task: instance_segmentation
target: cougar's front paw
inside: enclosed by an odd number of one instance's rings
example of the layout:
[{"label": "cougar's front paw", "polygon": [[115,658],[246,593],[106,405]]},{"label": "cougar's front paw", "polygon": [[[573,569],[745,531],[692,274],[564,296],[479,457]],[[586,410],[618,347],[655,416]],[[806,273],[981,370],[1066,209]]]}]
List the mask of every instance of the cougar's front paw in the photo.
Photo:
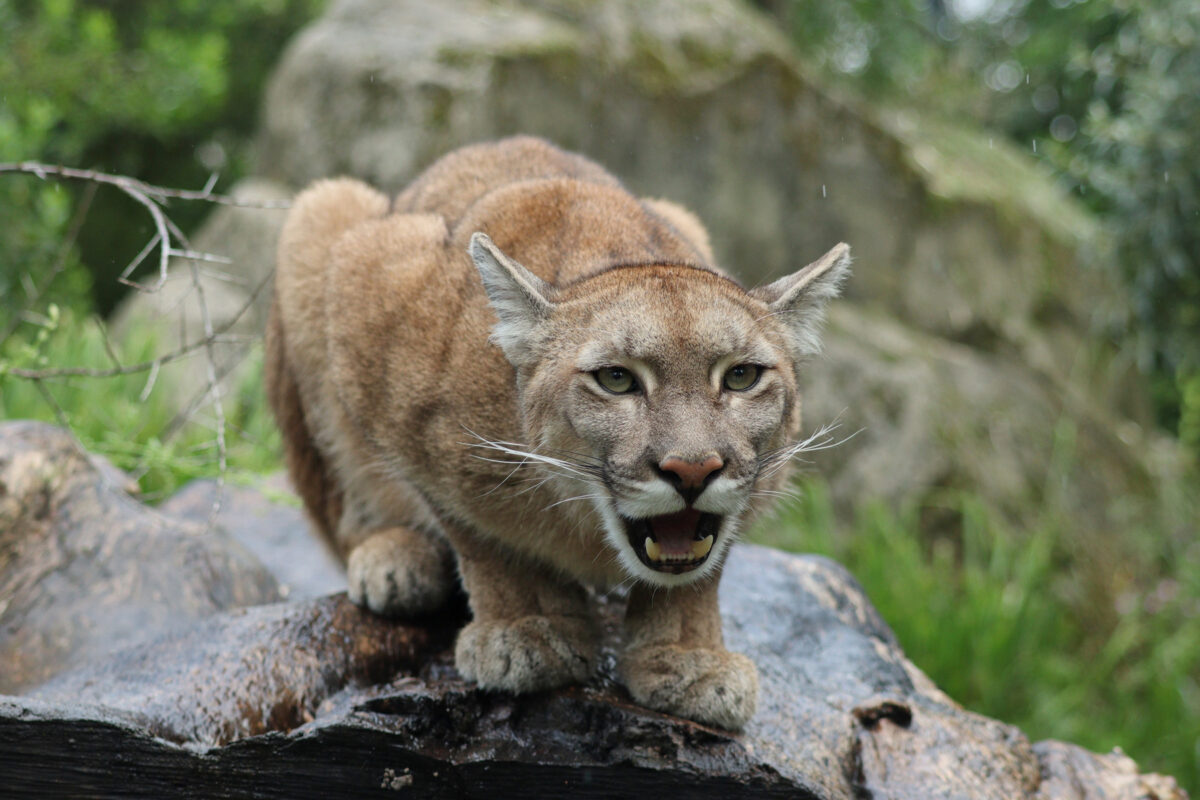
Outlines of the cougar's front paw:
[{"label": "cougar's front paw", "polygon": [[650,708],[730,730],[741,730],[756,711],[759,686],[757,670],[752,661],[743,655],[715,649],[686,649],[677,645],[661,645],[646,647],[626,652],[619,665],[621,676],[635,701]]},{"label": "cougar's front paw", "polygon": [[463,677],[486,689],[525,693],[586,681],[593,672],[598,646],[597,635],[589,621],[576,617],[530,615],[513,620],[476,620],[467,625],[458,636],[455,655],[457,668]]},{"label": "cougar's front paw", "polygon": [[347,560],[348,597],[355,603],[381,615],[390,616],[414,616],[434,611],[445,603],[453,587],[453,578],[449,562],[450,556],[444,545],[423,534],[400,528],[383,530],[371,536],[354,549]]}]

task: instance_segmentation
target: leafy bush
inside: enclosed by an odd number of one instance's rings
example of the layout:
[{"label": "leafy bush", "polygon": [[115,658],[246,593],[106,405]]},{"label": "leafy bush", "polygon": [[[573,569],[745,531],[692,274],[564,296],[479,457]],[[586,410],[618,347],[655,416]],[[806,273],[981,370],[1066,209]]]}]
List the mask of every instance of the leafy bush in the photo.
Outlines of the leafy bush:
[{"label": "leafy bush", "polygon": [[[152,378],[149,369],[124,376],[51,378],[35,382],[12,373],[15,368],[40,369],[81,366],[97,370],[140,364],[161,357],[168,349],[147,331],[131,330],[117,343],[109,341],[99,317],[78,315],[51,305],[42,320],[28,324],[37,330],[32,336],[12,337],[0,346],[0,419],[37,419],[69,427],[88,451],[103,454],[138,479],[145,500],[153,501],[169,495],[189,480],[218,475],[216,424],[211,405],[190,414],[181,414],[179,400],[173,394],[176,373],[195,369],[203,355],[201,351],[165,366]],[[279,469],[281,444],[261,386],[261,347],[257,347],[243,381],[222,397],[231,481]]]},{"label": "leafy bush", "polygon": [[798,0],[759,0],[786,21],[804,57],[878,102],[912,105],[953,118],[965,115],[1001,131],[1055,169],[1066,187],[1102,216],[1115,242],[1114,252],[1096,253],[1098,264],[1113,269],[1126,293],[1095,313],[1098,328],[1123,346],[1150,379],[1162,424],[1200,453],[1200,433],[1183,421],[1200,417],[1195,381],[1200,374],[1200,149],[1193,145],[1200,126],[1200,6],[1190,0],[1137,3],[1126,0],[1036,0],[988,3],[858,0],[803,3]]},{"label": "leafy bush", "polygon": [[[214,171],[236,178],[247,171],[259,92],[286,39],[324,5],[323,0],[189,0],[167,3],[138,0],[117,3],[98,0],[0,0],[0,86],[4,86],[4,102],[0,104],[0,162],[34,160],[126,174],[161,185],[200,188]],[[85,189],[45,183],[31,177],[7,175],[0,177],[0,207],[7,209],[5,237],[0,238],[0,311],[24,308],[27,285],[53,262],[68,229],[71,210]],[[123,290],[113,279],[154,234],[146,216],[134,203],[115,193],[94,204],[79,235],[79,249],[49,299],[79,310],[91,309],[90,291],[101,314],[108,313]],[[173,216],[186,230],[203,218],[205,207],[180,208]]]}]

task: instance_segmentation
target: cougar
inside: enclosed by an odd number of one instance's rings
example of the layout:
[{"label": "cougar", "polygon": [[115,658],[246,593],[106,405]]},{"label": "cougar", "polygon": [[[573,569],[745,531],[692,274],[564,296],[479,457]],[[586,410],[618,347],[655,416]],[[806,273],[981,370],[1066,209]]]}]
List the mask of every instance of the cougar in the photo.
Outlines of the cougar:
[{"label": "cougar", "polygon": [[784,485],[799,442],[801,411],[796,375],[817,348],[824,309],[849,271],[849,247],[840,243],[816,261],[770,284],[748,290],[717,267],[706,230],[692,213],[666,200],[636,198],[599,165],[537,139],[521,137],[461,149],[442,158],[393,199],[354,179],[320,180],[298,196],[283,228],[267,341],[266,378],[269,398],[283,434],[289,472],[313,521],[345,557],[350,598],[378,614],[414,616],[438,608],[461,580],[473,617],[456,638],[456,669],[484,689],[524,693],[588,680],[596,664],[599,635],[584,587],[630,586],[617,672],[635,701],[647,707],[727,729],[740,730],[756,711],[759,677],[752,661],[724,648],[717,596],[722,566],[736,538]]}]

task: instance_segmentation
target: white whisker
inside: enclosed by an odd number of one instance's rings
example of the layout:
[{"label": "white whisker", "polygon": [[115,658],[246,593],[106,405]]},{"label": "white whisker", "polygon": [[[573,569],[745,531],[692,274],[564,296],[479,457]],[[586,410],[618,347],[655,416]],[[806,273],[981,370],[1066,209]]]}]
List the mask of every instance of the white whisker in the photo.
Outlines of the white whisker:
[{"label": "white whisker", "polygon": [[593,477],[598,468],[588,464],[574,463],[530,450],[525,446],[518,443],[490,440],[468,429],[464,428],[468,433],[476,438],[479,442],[459,442],[462,446],[492,450],[522,460],[518,462],[476,454],[472,454],[475,458],[492,463],[511,465],[515,463],[517,469],[531,461],[539,463],[585,480]]},{"label": "white whisker", "polygon": [[579,500],[604,499],[603,495],[593,493],[589,494],[579,495],[562,499],[550,504],[542,510],[545,511],[566,503]]},{"label": "white whisker", "polygon": [[822,451],[841,445],[851,440],[865,429],[860,429],[841,439],[837,439],[833,433],[841,427],[840,414],[835,420],[819,428],[807,438],[794,444],[766,454],[762,458],[763,470],[760,475],[760,479],[770,477],[802,453]]}]

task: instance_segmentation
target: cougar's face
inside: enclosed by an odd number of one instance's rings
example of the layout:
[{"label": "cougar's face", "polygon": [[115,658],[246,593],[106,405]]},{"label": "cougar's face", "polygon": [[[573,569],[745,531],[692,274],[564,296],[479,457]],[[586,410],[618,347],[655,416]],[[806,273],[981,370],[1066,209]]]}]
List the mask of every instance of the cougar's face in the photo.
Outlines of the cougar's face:
[{"label": "cougar's face", "polygon": [[787,445],[799,430],[799,404],[795,380],[796,363],[819,350],[819,330],[826,303],[837,294],[849,268],[849,248],[842,243],[799,271],[749,292],[715,273],[686,266],[652,265],[608,269],[571,285],[551,286],[503,253],[484,233],[475,233],[468,248],[498,319],[491,336],[517,371],[521,421],[534,451],[518,453],[528,460],[555,464],[560,470],[549,479],[579,485],[567,486],[562,502],[588,497],[604,523],[606,536],[629,575],[668,587],[696,580],[719,565],[756,496],[797,450]]},{"label": "cougar's face", "polygon": [[659,585],[677,585],[698,579],[720,563],[746,515],[763,475],[777,466],[771,459],[786,443],[799,417],[793,367],[777,325],[766,308],[726,280],[688,268],[663,269],[644,275],[614,276],[614,285],[575,304],[565,300],[556,313],[571,322],[555,326],[549,357],[522,390],[536,438],[550,451],[574,454],[590,466],[591,500],[605,524],[607,538],[629,574]]}]

